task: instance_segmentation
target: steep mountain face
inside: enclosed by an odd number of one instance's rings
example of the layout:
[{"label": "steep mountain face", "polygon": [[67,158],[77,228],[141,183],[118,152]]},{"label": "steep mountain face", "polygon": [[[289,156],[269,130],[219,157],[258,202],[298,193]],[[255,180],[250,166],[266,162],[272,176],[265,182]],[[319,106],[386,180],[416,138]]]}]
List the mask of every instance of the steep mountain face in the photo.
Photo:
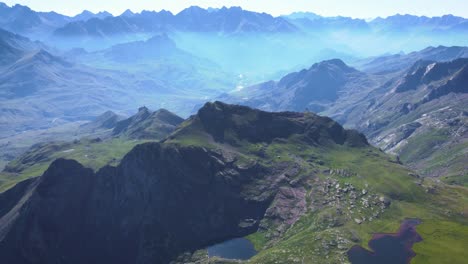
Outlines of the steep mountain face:
[{"label": "steep mountain face", "polygon": [[[321,263],[330,260],[342,263],[346,261],[345,252],[366,235],[407,217],[432,216],[424,219],[422,226],[434,223],[434,215],[451,223],[450,228],[457,227],[465,221],[458,216],[460,203],[456,201],[439,209],[440,203],[451,197],[443,197],[436,193],[425,192],[426,185],[417,185],[406,169],[368,144],[364,136],[354,131],[344,129],[331,119],[308,113],[270,113],[243,107],[216,102],[206,104],[199,112],[181,125],[178,130],[161,143],[144,143],[133,148],[116,167],[106,166],[95,173],[74,161],[57,159],[41,177],[22,183],[0,195],[0,223],[0,258],[10,263],[47,263],[59,261],[70,263],[104,262],[121,263],[184,263],[193,261],[191,253],[213,243],[250,234],[263,243],[257,245],[261,252],[250,261],[254,263],[272,263],[298,257],[309,263]],[[430,250],[424,246],[417,250],[424,256],[432,256]],[[441,237],[424,236],[424,241],[430,243]],[[453,211],[455,216],[449,217],[438,211]],[[458,256],[448,249],[449,258]],[[458,236],[457,242],[463,243],[464,236]],[[446,226],[438,225],[439,230],[445,232]]]},{"label": "steep mountain face", "polygon": [[339,103],[344,96],[348,96],[349,100],[346,103],[352,104],[353,98],[363,94],[379,85],[379,79],[359,71],[346,65],[344,62],[338,59],[335,59],[314,64],[311,68],[286,75],[278,82],[271,81],[254,86],[245,88],[238,92],[232,94],[227,97],[220,97],[224,100],[236,102],[269,110],[286,110],[303,111],[307,109],[314,112],[320,112],[328,108],[336,102]]},{"label": "steep mountain face", "polygon": [[415,63],[420,60],[444,62],[454,60],[460,58],[468,58],[468,48],[464,47],[450,46],[452,47],[439,46],[437,47],[429,47],[420,51],[412,52],[408,54],[400,54],[385,56],[363,60],[353,64],[358,68],[366,72],[382,74],[398,72],[403,70],[405,71]]},{"label": "steep mountain face", "polygon": [[128,12],[118,17],[108,17],[104,19],[92,19],[87,21],[73,22],[55,31],[54,35],[58,37],[109,37],[113,35],[136,33],[155,33],[173,30],[200,32],[219,32],[232,34],[250,32],[291,32],[297,30],[294,26],[282,18],[275,18],[270,15],[257,13],[243,10],[238,7],[226,8],[218,9],[212,12],[195,6],[192,6],[175,15],[167,11],[154,12],[152,11],[144,11],[138,14]]},{"label": "steep mountain face", "polygon": [[403,77],[396,79],[388,84],[388,89],[382,89],[369,96],[364,104],[349,115],[346,122],[350,124],[354,122],[355,126],[369,136],[372,142],[389,152],[399,154],[402,160],[425,174],[433,176],[459,176],[466,175],[466,147],[468,118],[466,109],[468,88],[466,84],[468,79],[468,59],[459,59],[449,62],[439,62],[421,61],[412,66]]}]

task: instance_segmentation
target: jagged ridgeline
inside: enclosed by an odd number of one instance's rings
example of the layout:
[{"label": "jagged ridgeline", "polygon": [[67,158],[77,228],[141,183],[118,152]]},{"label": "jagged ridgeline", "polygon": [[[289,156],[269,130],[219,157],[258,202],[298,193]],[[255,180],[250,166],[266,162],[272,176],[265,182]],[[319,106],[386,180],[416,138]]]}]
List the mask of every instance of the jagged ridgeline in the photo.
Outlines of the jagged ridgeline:
[{"label": "jagged ridgeline", "polygon": [[[368,144],[364,136],[355,131],[345,129],[331,119],[313,114],[288,112],[272,113],[216,102],[206,104],[193,116],[181,124],[176,131],[161,142],[152,142],[136,145],[117,166],[106,166],[95,172],[72,160],[57,159],[42,176],[20,183],[0,196],[0,259],[6,263],[185,263],[191,262],[206,263],[219,260],[208,260],[204,248],[212,244],[236,237],[246,237],[253,242],[259,253],[251,259],[251,263],[347,263],[346,253],[354,245],[366,245],[373,232],[395,232],[402,220],[409,217],[423,220],[417,229],[424,240],[413,247],[417,255],[413,263],[427,263],[427,259],[457,262],[463,261],[463,245],[467,243],[466,193],[465,189],[434,184],[430,181],[423,181],[392,158]],[[452,246],[441,252],[433,249],[449,241]]]}]

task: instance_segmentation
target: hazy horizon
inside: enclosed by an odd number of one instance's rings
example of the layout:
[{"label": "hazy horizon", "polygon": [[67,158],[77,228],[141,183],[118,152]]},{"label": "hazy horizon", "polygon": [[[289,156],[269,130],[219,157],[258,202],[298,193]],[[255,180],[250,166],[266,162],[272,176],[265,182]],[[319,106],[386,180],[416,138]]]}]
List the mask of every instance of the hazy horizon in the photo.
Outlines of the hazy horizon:
[{"label": "hazy horizon", "polygon": [[320,0],[312,2],[305,0],[298,0],[291,2],[286,2],[278,0],[270,0],[267,5],[265,0],[193,0],[189,1],[177,0],[169,2],[144,0],[133,3],[123,0],[116,4],[115,1],[105,0],[97,2],[90,0],[84,0],[63,5],[63,2],[59,0],[47,0],[39,2],[34,0],[7,0],[0,1],[10,6],[18,4],[27,6],[36,11],[40,11],[45,12],[52,11],[70,16],[78,15],[86,10],[96,13],[104,11],[110,12],[114,15],[119,15],[128,9],[138,13],[144,10],[153,11],[167,10],[175,14],[191,6],[199,6],[203,8],[215,8],[239,6],[246,10],[258,12],[264,12],[275,16],[286,15],[295,12],[311,12],[319,15],[328,17],[337,16],[342,16],[365,19],[371,19],[379,17],[386,17],[401,14],[401,15],[408,14],[420,16],[436,17],[446,15],[452,15],[468,18],[468,9],[465,4],[458,0],[446,0],[441,8],[439,0],[416,0],[409,2],[405,0],[358,0],[354,1],[332,0]]}]

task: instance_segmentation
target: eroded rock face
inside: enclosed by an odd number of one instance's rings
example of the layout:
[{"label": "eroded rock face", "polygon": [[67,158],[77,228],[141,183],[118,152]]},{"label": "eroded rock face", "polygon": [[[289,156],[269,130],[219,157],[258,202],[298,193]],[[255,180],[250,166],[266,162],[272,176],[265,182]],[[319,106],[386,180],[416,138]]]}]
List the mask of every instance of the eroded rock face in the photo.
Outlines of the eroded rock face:
[{"label": "eroded rock face", "polygon": [[248,187],[255,190],[256,180],[272,172],[256,164],[242,170],[218,154],[203,148],[165,146],[155,143],[148,143],[137,147],[126,156],[119,167],[105,167],[95,174],[74,161],[56,160],[41,178],[30,199],[19,211],[11,229],[0,243],[0,257],[8,263],[136,263],[165,263],[182,251],[196,248],[231,237],[243,236],[254,231],[273,197],[273,186],[264,186],[264,195],[249,196]]}]

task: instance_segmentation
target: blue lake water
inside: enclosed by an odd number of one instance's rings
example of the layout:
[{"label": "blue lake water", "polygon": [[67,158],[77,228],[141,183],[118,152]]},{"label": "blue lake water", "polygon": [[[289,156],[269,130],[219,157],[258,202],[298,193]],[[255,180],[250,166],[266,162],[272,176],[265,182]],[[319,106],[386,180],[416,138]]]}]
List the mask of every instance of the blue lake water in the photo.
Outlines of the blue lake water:
[{"label": "blue lake water", "polygon": [[207,248],[209,257],[218,257],[226,259],[248,260],[252,257],[258,253],[254,248],[253,244],[248,240],[244,238],[237,238],[235,239],[229,240],[209,247]]},{"label": "blue lake water", "polygon": [[352,264],[408,264],[416,254],[412,249],[413,244],[422,241],[422,239],[415,229],[416,225],[420,224],[420,221],[416,219],[406,219],[401,225],[397,233],[391,234],[374,234],[368,244],[372,252],[360,246],[353,246],[348,252],[348,258]]}]

